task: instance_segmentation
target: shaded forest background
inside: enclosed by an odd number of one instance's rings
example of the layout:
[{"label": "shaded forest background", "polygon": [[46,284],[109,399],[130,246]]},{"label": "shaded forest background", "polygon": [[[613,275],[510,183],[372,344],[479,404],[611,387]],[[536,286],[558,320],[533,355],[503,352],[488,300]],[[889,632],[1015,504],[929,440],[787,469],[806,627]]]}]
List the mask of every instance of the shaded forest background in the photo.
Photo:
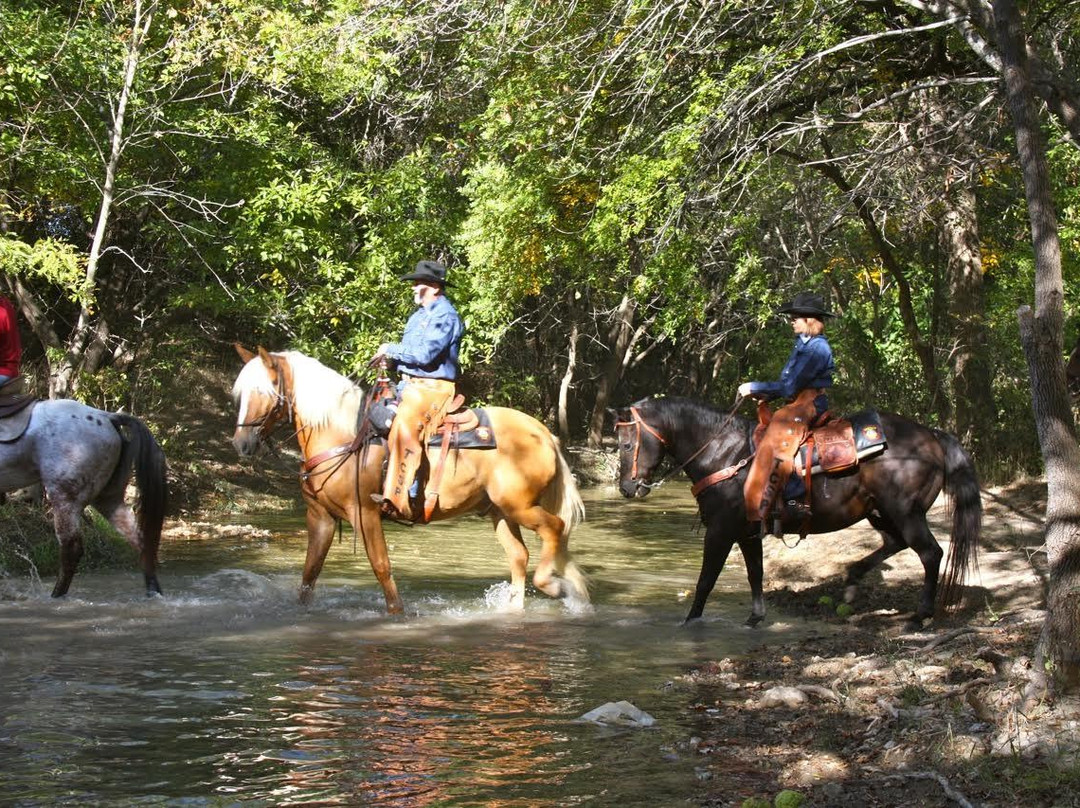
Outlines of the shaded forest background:
[{"label": "shaded forest background", "polygon": [[[605,407],[659,392],[694,396],[727,408],[739,381],[776,375],[786,357],[792,332],[772,311],[801,288],[822,292],[838,316],[828,331],[838,359],[834,409],[879,406],[960,433],[988,482],[1043,469],[1016,311],[1032,300],[1035,271],[1025,198],[989,6],[969,0],[710,2],[410,0],[147,0],[56,2],[0,1],[0,269],[26,323],[26,357],[41,392],[155,418],[167,382],[185,365],[241,342],[302,350],[358,377],[379,343],[399,332],[413,302],[398,276],[424,257],[449,265],[452,296],[467,321],[464,391],[475,401],[508,404],[534,413],[572,440],[600,442]],[[1080,205],[1079,5],[1060,3],[1032,8],[1024,20],[1059,221],[1068,348],[1076,338]]]}]

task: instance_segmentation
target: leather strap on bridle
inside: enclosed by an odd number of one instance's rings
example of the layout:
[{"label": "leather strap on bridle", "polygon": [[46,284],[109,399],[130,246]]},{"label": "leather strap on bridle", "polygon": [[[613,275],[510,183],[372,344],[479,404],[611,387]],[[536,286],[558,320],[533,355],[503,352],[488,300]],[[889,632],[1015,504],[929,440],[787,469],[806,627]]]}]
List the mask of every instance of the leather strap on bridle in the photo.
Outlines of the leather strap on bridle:
[{"label": "leather strap on bridle", "polygon": [[629,410],[633,419],[629,421],[615,422],[615,429],[617,430],[623,426],[632,426],[636,428],[636,437],[631,474],[631,479],[638,479],[638,459],[641,443],[641,431],[643,429],[656,438],[662,445],[667,446],[667,441],[653,428],[644,421],[639,411],[636,407],[631,406]]},{"label": "leather strap on bridle", "polygon": [[[620,426],[637,426],[637,441],[634,448],[634,455],[630,479],[638,480],[637,463],[641,440],[641,430],[644,429],[658,439],[665,447],[669,444],[656,430],[646,423],[636,407],[629,407],[632,420],[614,423],[617,430]],[[754,452],[736,464],[724,468],[707,476],[693,485],[691,492],[695,498],[706,488],[733,477],[754,458]],[[660,486],[680,471],[703,452],[712,442],[711,437],[694,453],[656,483],[647,484],[639,480],[639,484],[651,489]],[[723,432],[732,419],[739,406],[743,400],[743,396],[737,396],[733,407],[718,432]]]}]

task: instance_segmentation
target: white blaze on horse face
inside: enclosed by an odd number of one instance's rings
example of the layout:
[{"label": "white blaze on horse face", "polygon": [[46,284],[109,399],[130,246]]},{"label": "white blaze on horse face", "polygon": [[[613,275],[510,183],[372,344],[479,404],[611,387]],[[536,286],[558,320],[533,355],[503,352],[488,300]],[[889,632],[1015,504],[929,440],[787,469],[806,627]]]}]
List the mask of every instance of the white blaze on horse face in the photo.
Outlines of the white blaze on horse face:
[{"label": "white blaze on horse face", "polygon": [[247,423],[247,411],[250,404],[250,399],[251,393],[250,389],[244,389],[241,394],[240,400],[238,408],[237,426]]}]

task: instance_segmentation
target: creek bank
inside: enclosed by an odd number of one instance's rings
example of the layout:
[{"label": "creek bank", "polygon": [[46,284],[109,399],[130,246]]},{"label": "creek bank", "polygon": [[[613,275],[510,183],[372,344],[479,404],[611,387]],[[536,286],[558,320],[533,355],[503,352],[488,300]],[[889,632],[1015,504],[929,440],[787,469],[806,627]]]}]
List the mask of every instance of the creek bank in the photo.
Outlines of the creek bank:
[{"label": "creek bank", "polygon": [[[766,598],[772,611],[830,621],[838,630],[789,645],[763,645],[738,658],[724,658],[703,664],[677,680],[698,720],[692,751],[700,757],[701,806],[739,806],[746,798],[771,796],[786,788],[803,792],[808,806],[1080,806],[1080,698],[1070,697],[1023,712],[1022,698],[1044,616],[1042,608],[1044,482],[1029,479],[1001,489],[984,490],[984,529],[980,572],[969,581],[960,609],[915,632],[908,624],[922,569],[913,552],[900,553],[862,584],[851,616],[838,618],[835,603],[842,602],[844,567],[879,544],[872,530],[854,527],[836,536],[765,544]],[[948,510],[943,501],[930,514],[932,528],[947,551]]]}]

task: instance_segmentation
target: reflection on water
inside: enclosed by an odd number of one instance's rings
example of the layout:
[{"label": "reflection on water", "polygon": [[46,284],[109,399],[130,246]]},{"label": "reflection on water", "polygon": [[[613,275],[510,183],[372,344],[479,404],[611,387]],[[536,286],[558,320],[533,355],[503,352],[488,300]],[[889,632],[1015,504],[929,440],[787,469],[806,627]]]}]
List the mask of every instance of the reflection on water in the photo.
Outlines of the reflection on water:
[{"label": "reflection on water", "polygon": [[[748,631],[720,615],[743,615],[748,608],[741,559],[734,558],[710,604],[715,617],[700,626],[678,627],[699,564],[700,534],[689,494],[665,490],[642,502],[622,503],[611,490],[587,492],[588,521],[572,536],[571,550],[592,577],[594,609],[574,612],[530,590],[524,614],[504,614],[506,563],[487,521],[472,518],[426,528],[391,528],[392,559],[409,615],[401,619],[384,617],[382,595],[361,552],[354,557],[350,538],[332,551],[310,610],[295,603],[304,545],[302,516],[258,522],[272,531],[269,538],[171,542],[163,548],[163,599],[143,599],[136,574],[79,574],[69,597],[57,603],[42,584],[0,580],[0,768],[7,804],[522,806],[681,804],[695,794],[692,718],[681,714],[687,695],[668,683],[691,663],[744,651],[768,638],[811,629],[777,624],[763,631]],[[573,720],[599,704],[626,698],[658,718],[658,728],[638,731],[605,729]]]}]

